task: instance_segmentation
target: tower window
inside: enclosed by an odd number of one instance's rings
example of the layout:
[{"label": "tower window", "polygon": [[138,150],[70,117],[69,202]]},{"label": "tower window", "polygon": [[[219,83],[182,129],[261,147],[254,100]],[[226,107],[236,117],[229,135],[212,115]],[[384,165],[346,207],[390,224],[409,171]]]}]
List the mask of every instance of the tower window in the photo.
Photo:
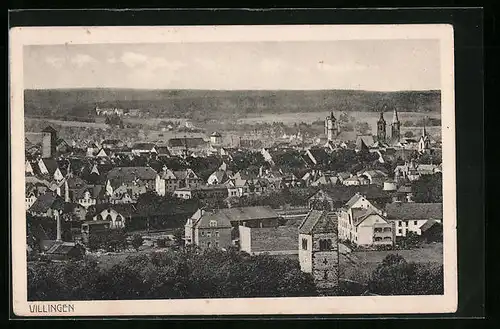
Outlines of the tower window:
[{"label": "tower window", "polygon": [[302,248],[303,250],[307,250],[307,244],[308,246],[307,241],[307,239],[303,238],[302,241]]},{"label": "tower window", "polygon": [[324,251],[329,250],[331,249],[332,243],[330,239],[321,239],[319,242],[320,251]]}]

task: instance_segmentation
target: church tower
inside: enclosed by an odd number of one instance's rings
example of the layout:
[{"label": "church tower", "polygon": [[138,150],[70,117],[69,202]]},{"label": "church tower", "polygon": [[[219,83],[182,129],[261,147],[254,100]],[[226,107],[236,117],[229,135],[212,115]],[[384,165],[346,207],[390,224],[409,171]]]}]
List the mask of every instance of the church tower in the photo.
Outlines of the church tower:
[{"label": "church tower", "polygon": [[325,122],[325,135],[327,136],[327,140],[329,141],[333,141],[338,134],[338,128],[337,121],[333,114],[333,112],[331,112],[329,116],[326,117]]},{"label": "church tower", "polygon": [[424,153],[428,153],[430,150],[430,139],[427,133],[425,123],[425,118],[424,120],[422,132],[422,136],[420,138],[418,145],[418,149],[419,153],[423,154]]},{"label": "church tower", "polygon": [[380,117],[377,123],[377,138],[379,142],[384,142],[386,139],[386,122],[383,115],[383,111],[380,112]]},{"label": "church tower", "polygon": [[391,138],[393,142],[399,142],[400,138],[400,122],[398,116],[398,114],[396,108],[394,108],[393,115],[391,130]]},{"label": "church tower", "polygon": [[303,272],[312,274],[316,287],[320,290],[331,290],[338,286],[338,271],[339,259],[338,236],[337,226],[329,215],[329,211],[317,210],[310,210],[310,211],[299,226],[299,259],[300,267]]}]

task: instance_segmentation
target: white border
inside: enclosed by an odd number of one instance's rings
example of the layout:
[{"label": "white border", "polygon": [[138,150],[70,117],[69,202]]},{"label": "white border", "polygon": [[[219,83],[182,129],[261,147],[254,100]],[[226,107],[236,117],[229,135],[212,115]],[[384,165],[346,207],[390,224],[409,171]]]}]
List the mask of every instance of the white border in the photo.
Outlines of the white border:
[{"label": "white border", "polygon": [[[454,80],[453,29],[451,25],[428,25],[327,25],[247,26],[119,27],[30,27],[14,28],[10,30],[10,70],[11,132],[12,258],[13,308],[16,316],[85,316],[152,315],[264,315],[307,314],[388,314],[411,313],[451,313],[457,310],[457,287],[455,139]],[[217,42],[361,40],[359,39],[440,39],[443,165],[444,253],[444,296],[393,296],[265,298],[173,300],[103,301],[71,301],[76,311],[69,313],[30,313],[27,300],[27,289],[26,234],[24,197],[25,193],[24,151],[23,45],[119,43]],[[50,304],[50,302],[38,302],[35,304]]]}]

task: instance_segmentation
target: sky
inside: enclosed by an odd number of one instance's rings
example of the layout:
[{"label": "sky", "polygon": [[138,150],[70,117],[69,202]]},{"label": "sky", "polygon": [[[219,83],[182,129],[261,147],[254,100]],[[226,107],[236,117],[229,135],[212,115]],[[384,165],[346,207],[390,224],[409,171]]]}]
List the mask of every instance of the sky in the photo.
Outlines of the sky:
[{"label": "sky", "polygon": [[366,40],[295,42],[254,42],[131,44],[33,45],[24,47],[24,89],[81,88],[189,89],[250,90],[299,90],[344,89],[384,91],[440,89],[440,63],[439,40]]}]

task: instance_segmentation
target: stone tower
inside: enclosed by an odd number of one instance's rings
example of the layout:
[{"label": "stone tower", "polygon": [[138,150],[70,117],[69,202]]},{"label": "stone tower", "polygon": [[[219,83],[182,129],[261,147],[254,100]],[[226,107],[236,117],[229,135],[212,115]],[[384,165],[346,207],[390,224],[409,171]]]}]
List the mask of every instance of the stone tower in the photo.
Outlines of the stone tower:
[{"label": "stone tower", "polygon": [[337,121],[333,114],[333,112],[331,112],[329,116],[326,117],[325,122],[325,134],[327,137],[328,141],[333,141],[338,134],[338,126]]},{"label": "stone tower", "polygon": [[42,130],[42,157],[45,158],[51,158],[55,156],[56,151],[57,133],[55,129],[50,126],[49,126]]},{"label": "stone tower", "polygon": [[377,123],[377,138],[379,142],[384,142],[386,139],[386,122],[383,115],[383,111],[380,112],[380,117]]},{"label": "stone tower", "polygon": [[391,130],[391,138],[393,142],[399,142],[400,138],[400,122],[398,116],[398,114],[396,108],[394,108],[393,115]]},{"label": "stone tower", "polygon": [[307,273],[311,273],[318,289],[323,290],[329,290],[338,286],[339,279],[338,274],[339,258],[338,237],[337,228],[332,219],[329,215],[328,211],[318,210],[311,210],[303,221],[299,227],[299,259],[301,270]]}]

